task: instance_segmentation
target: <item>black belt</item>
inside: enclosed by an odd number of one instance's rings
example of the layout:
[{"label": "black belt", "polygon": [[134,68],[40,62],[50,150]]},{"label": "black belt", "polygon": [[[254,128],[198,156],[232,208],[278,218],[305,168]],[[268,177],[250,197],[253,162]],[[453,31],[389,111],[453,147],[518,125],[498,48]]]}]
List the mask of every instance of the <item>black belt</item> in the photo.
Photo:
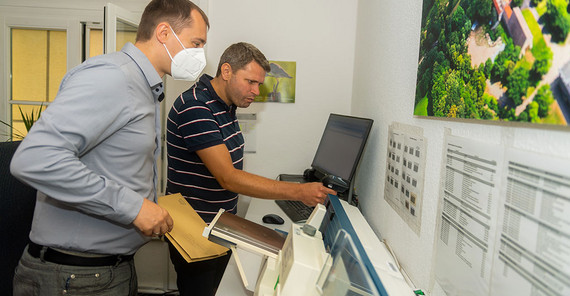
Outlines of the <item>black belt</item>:
[{"label": "black belt", "polygon": [[[135,255],[113,255],[101,257],[85,257],[67,254],[47,247],[44,253],[43,260],[53,263],[65,265],[78,266],[113,266],[123,262],[132,260]],[[40,258],[41,250],[45,247],[40,245],[30,242],[28,246],[28,253],[35,258]]]}]

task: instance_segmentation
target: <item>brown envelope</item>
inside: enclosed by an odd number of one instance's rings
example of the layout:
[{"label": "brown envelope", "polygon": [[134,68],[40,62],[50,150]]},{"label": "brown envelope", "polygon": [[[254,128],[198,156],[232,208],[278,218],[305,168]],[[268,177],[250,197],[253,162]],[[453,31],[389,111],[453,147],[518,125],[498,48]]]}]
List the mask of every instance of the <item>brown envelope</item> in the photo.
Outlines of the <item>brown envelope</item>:
[{"label": "brown envelope", "polygon": [[165,234],[166,236],[173,244],[187,262],[191,262],[200,261],[217,257],[226,254],[227,248],[214,243],[202,236],[203,230],[207,225],[203,220],[183,197],[180,193],[164,196],[158,198],[158,204],[168,211],[174,222],[173,228],[170,232]]}]

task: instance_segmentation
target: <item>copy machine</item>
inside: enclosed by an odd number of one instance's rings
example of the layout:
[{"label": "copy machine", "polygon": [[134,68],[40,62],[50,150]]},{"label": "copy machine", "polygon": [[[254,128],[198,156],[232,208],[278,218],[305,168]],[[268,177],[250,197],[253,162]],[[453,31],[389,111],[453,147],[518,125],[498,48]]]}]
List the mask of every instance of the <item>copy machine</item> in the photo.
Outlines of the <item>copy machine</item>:
[{"label": "copy machine", "polygon": [[[254,295],[266,296],[309,295],[416,295],[400,271],[397,263],[384,243],[378,239],[358,209],[333,195],[330,195],[325,205],[317,205],[305,224],[292,224],[290,231],[284,234],[220,210],[209,226],[204,229],[203,235],[212,241],[231,248],[237,256],[236,248],[241,248],[264,256],[255,288]],[[245,280],[238,258],[236,258],[242,279]]]}]

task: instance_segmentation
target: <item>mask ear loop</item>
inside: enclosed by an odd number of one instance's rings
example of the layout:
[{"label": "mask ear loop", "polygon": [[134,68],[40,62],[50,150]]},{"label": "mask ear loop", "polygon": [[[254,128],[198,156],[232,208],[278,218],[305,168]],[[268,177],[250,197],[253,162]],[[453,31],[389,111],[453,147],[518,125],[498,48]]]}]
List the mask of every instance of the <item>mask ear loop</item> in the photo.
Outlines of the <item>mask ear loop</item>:
[{"label": "mask ear loop", "polygon": [[[181,45],[183,49],[186,49],[183,44],[180,40],[176,33],[175,33],[170,25],[169,26],[169,27],[171,30],[176,39],[178,40]],[[166,43],[162,43],[162,44],[165,48],[167,52],[167,53],[172,61],[174,61],[173,58],[165,44]]]},{"label": "mask ear loop", "polygon": [[169,55],[170,59],[173,60],[173,58],[169,51],[164,43],[162,45],[164,46],[166,50],[168,55]]},{"label": "mask ear loop", "polygon": [[184,50],[185,48],[186,50],[186,48],[181,41],[177,35],[173,30],[171,26],[169,26],[175,37],[179,42]]}]

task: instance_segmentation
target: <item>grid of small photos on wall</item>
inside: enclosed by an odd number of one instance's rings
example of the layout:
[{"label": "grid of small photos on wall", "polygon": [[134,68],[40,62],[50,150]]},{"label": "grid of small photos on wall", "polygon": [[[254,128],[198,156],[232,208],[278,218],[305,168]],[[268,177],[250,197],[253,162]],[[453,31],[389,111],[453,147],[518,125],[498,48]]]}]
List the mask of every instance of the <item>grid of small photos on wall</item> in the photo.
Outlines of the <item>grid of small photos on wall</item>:
[{"label": "grid of small photos on wall", "polygon": [[403,125],[404,124],[393,123],[389,129],[387,156],[385,192],[385,199],[418,236],[421,226],[421,211],[425,162],[425,158],[426,140],[423,136],[423,131],[421,128]]}]

